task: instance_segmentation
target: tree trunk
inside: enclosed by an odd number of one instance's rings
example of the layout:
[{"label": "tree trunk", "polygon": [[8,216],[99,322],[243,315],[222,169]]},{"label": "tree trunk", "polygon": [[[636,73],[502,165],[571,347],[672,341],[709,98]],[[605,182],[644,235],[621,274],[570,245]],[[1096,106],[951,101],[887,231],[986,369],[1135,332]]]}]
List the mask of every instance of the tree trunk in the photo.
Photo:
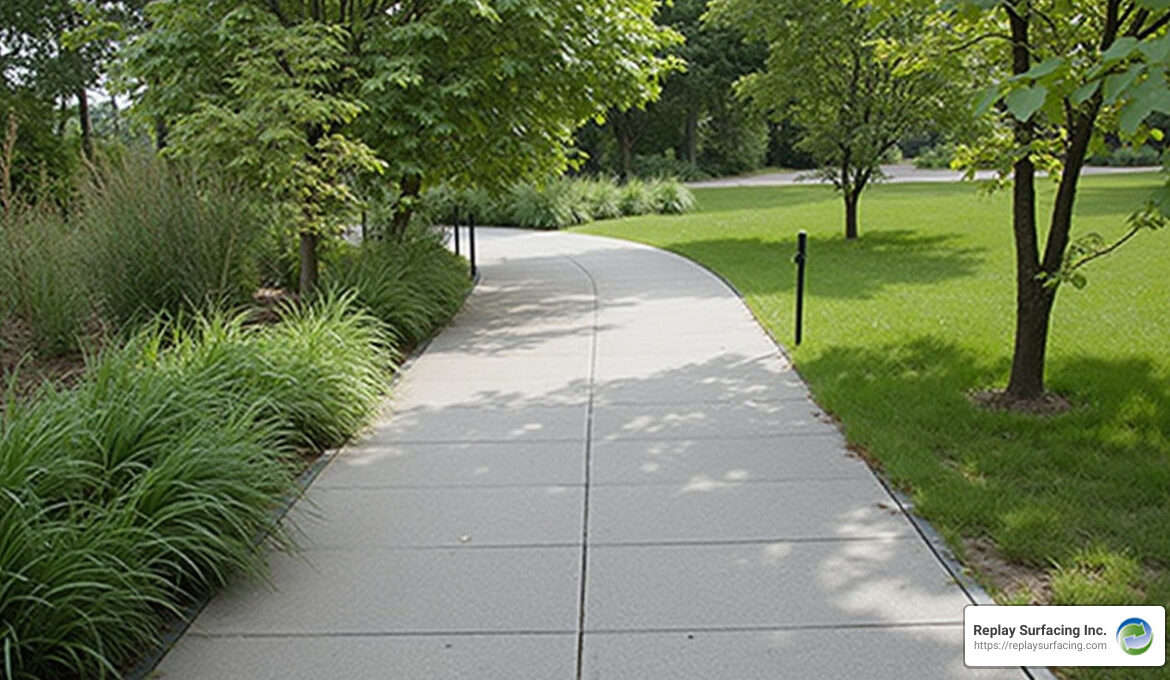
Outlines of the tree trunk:
[{"label": "tree trunk", "polygon": [[699,111],[696,107],[687,111],[685,123],[685,147],[687,161],[693,166],[697,166],[698,132],[698,125]]},{"label": "tree trunk", "polygon": [[850,190],[843,193],[845,208],[845,236],[847,240],[857,239],[859,235],[858,216],[858,208],[859,196],[854,192]]},{"label": "tree trunk", "polygon": [[116,100],[116,94],[109,92],[110,100],[112,130],[115,136],[121,136],[121,113]]},{"label": "tree trunk", "polygon": [[413,174],[403,177],[400,197],[395,209],[391,225],[393,237],[400,240],[405,234],[413,214],[413,201],[421,194],[422,175]]},{"label": "tree trunk", "polygon": [[1025,282],[1022,276],[1017,277],[1017,306],[1015,340],[1012,365],[1007,394],[1014,399],[1035,400],[1044,394],[1044,370],[1050,317],[1056,289],[1044,286],[1044,282],[1033,277]]},{"label": "tree trunk", "polygon": [[319,238],[317,234],[310,232],[301,232],[299,248],[300,256],[299,283],[299,289],[302,299],[306,298],[317,289],[319,267],[317,246]]},{"label": "tree trunk", "polygon": [[155,118],[154,123],[156,150],[160,151],[166,148],[168,140],[169,129],[164,119],[160,116]]},{"label": "tree trunk", "polygon": [[[1016,324],[1012,365],[1007,392],[1008,397],[1024,400],[1038,399],[1044,392],[1044,365],[1050,315],[1055,289],[1046,287],[1037,276],[1041,273],[1036,225],[1035,187],[1035,166],[1027,155],[1014,164],[1012,221],[1016,258]],[[1013,73],[1020,74],[1030,70],[1030,58],[1028,36],[1029,18],[1009,6],[1008,11],[1013,41]],[[1034,136],[1034,129],[1030,121],[1014,122],[1014,143],[1021,148],[1028,147]]]},{"label": "tree trunk", "polygon": [[630,112],[617,112],[612,119],[612,125],[619,152],[620,176],[623,181],[628,180],[632,174],[632,159],[635,140],[630,119]]},{"label": "tree trunk", "polygon": [[79,88],[76,94],[79,101],[79,108],[78,108],[82,147],[83,152],[88,159],[93,160],[93,138],[92,123],[89,110],[88,99],[86,88],[84,87]]}]

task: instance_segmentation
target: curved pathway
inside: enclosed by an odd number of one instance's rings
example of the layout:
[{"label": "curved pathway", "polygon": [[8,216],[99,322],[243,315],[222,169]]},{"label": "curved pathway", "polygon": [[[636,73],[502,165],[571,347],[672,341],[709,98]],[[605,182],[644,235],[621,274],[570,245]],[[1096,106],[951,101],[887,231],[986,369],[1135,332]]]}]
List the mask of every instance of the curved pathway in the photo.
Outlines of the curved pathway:
[{"label": "curved pathway", "polygon": [[[813,175],[813,170],[771,172],[754,175],[688,182],[687,186],[693,188],[771,186],[787,186],[797,184],[816,184],[821,181]],[[883,165],[882,170],[886,177],[882,183],[953,183],[963,181],[963,172],[946,169],[919,169],[907,163],[892,165]],[[1118,167],[1088,166],[1082,169],[1082,176],[1131,174],[1138,173],[1152,173],[1161,171],[1161,166],[1143,167]],[[983,170],[976,173],[976,179],[982,180],[994,179],[996,172]]]},{"label": "curved pathway", "polygon": [[273,553],[270,581],[241,581],[214,599],[156,671],[161,678],[392,678],[502,680],[868,678],[1022,678],[1020,669],[967,670],[962,664],[962,615],[969,600],[866,465],[847,453],[843,438],[811,401],[803,384],[739,299],[717,277],[680,257],[635,244],[575,234],[481,230],[482,281],[454,322],[404,371],[392,411],[367,438],[337,455],[292,514],[301,533],[299,554]]}]

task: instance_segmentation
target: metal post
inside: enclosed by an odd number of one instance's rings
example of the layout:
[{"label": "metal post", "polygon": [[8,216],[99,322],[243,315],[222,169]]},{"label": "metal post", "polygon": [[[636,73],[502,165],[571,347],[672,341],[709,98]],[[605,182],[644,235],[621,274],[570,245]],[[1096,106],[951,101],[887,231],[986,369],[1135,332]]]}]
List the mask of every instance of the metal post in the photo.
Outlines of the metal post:
[{"label": "metal post", "polygon": [[451,220],[454,231],[454,251],[457,256],[461,255],[460,240],[460,228],[458,216],[458,211],[452,211]]},{"label": "metal post", "polygon": [[468,219],[469,239],[470,271],[472,279],[476,277],[478,272],[477,268],[476,255],[475,224],[474,218],[469,212]]},{"label": "metal post", "polygon": [[802,342],[805,276],[807,257],[807,231],[801,230],[798,234],[797,252],[794,258],[797,268],[795,327],[795,343],[798,347]]}]

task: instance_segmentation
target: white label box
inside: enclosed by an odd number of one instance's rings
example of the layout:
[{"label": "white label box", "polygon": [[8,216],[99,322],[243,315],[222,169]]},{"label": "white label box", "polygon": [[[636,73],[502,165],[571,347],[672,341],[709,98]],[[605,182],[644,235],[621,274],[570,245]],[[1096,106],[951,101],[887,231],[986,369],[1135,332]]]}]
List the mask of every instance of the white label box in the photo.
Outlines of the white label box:
[{"label": "white label box", "polygon": [[969,667],[1055,666],[1161,666],[1165,664],[1166,614],[1163,606],[986,606],[968,605],[964,613],[964,662]]}]

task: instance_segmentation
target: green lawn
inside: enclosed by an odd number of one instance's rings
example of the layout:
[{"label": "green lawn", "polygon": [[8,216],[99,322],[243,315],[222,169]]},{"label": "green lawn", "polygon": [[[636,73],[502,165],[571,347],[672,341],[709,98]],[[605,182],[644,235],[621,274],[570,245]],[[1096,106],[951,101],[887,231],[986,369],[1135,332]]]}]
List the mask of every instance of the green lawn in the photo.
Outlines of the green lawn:
[{"label": "green lawn", "polygon": [[[632,218],[589,225],[580,231],[633,239],[678,252],[708,266],[732,281],[777,340],[792,347],[795,232],[810,232],[809,292],[804,343],[792,356],[821,404],[842,421],[850,441],[866,449],[894,483],[911,493],[919,508],[1003,601],[1043,601],[1066,604],[1167,603],[1170,599],[1170,356],[1170,233],[1145,234],[1110,258],[1090,266],[1087,289],[1064,288],[1058,297],[1050,343],[1048,385],[1074,403],[1070,413],[1046,418],[985,411],[971,404],[968,393],[1006,384],[1013,323],[1013,258],[1008,195],[982,196],[971,185],[907,184],[876,186],[862,198],[861,241],[844,242],[840,199],[824,186],[696,190],[701,211],[685,216]],[[1160,182],[1156,175],[1086,178],[1081,186],[1075,230],[1121,234],[1125,218]],[[1045,216],[1052,197],[1052,184],[1043,181]],[[1089,671],[1078,677],[1128,677]]]}]

